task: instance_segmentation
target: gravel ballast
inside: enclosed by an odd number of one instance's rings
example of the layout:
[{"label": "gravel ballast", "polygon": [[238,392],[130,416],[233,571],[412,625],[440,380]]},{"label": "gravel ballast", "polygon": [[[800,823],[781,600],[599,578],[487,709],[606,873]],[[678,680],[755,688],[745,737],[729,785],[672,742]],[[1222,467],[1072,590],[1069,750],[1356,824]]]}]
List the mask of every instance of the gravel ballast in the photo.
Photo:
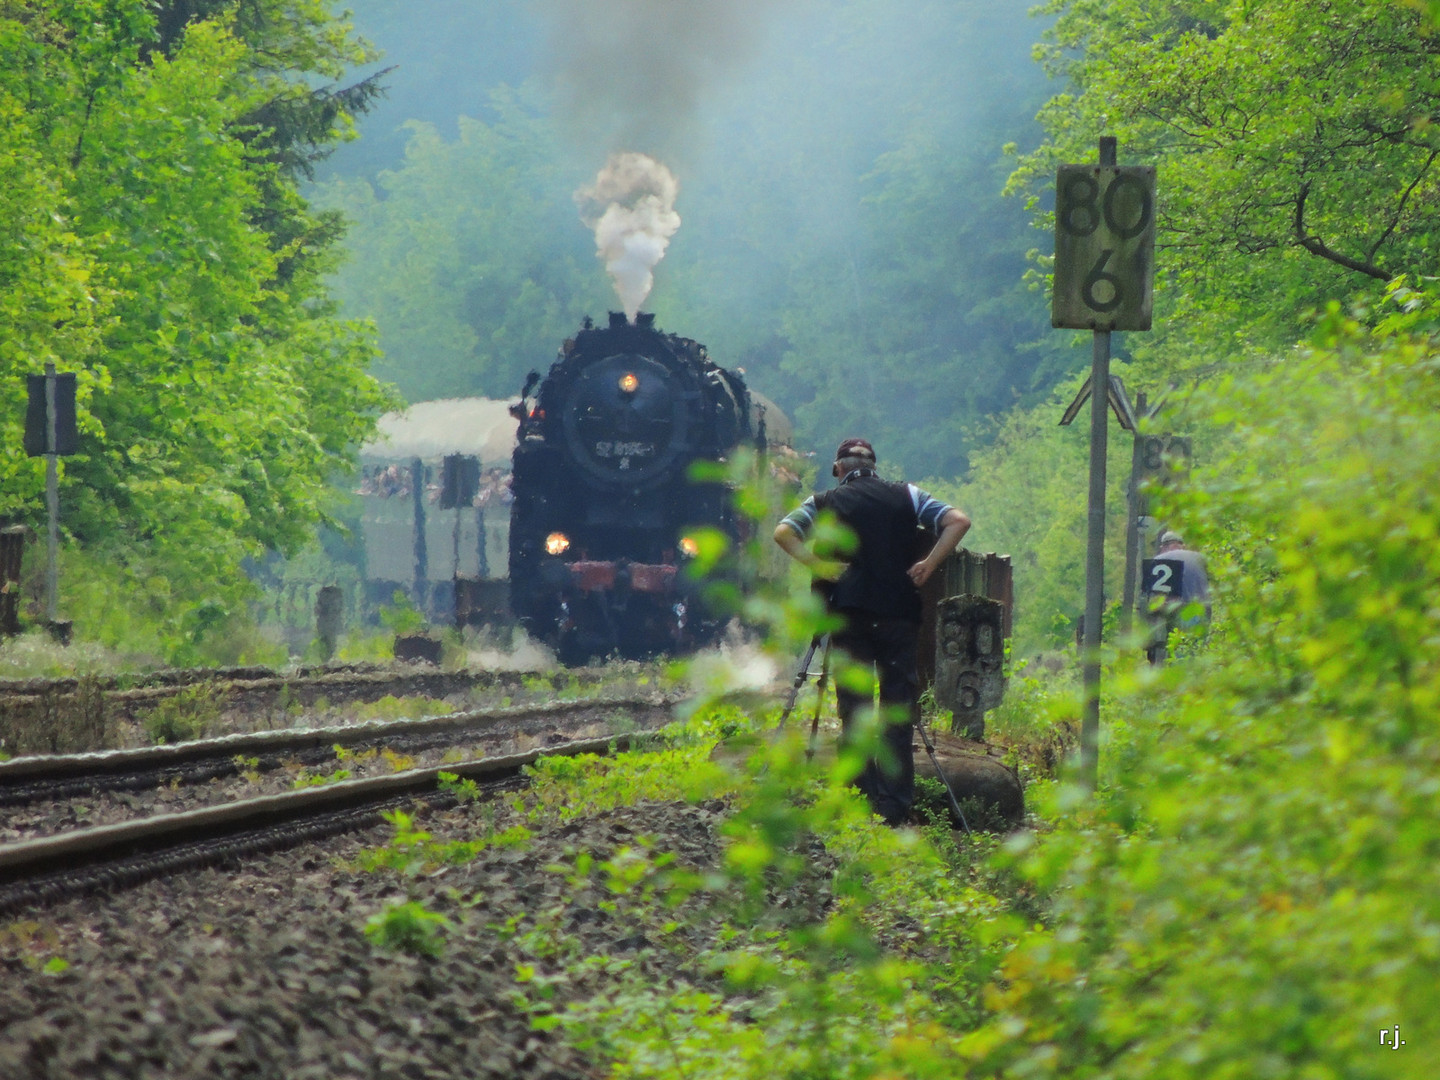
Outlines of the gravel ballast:
[{"label": "gravel ballast", "polygon": [[[389,828],[247,860],[239,869],[199,871],[29,913],[0,926],[0,1077],[13,1080],[74,1078],[262,1077],[289,1080],[364,1078],[589,1077],[604,1073],[553,1033],[536,1030],[516,1000],[517,931],[546,924],[579,941],[584,951],[626,958],[657,985],[677,975],[695,979],[688,962],[709,935],[702,918],[657,943],[645,924],[602,902],[611,899],[598,879],[570,880],[558,869],[585,853],[598,863],[625,847],[673,853],[683,865],[704,869],[717,864],[722,804],[648,803],[561,824],[529,825],[534,834],[523,847],[491,846],[470,862],[414,876],[354,868],[356,855],[390,840]],[[381,950],[364,934],[365,923],[387,905],[414,899],[452,924],[439,958]],[[517,811],[494,804],[466,804],[416,820],[437,841],[464,840],[520,822]]]}]

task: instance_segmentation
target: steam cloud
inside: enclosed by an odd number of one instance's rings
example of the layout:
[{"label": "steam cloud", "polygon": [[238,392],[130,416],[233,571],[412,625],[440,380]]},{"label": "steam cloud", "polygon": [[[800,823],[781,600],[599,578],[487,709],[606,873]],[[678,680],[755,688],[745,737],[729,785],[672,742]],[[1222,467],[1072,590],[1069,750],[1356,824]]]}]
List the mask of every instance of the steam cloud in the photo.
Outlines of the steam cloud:
[{"label": "steam cloud", "polygon": [[548,52],[558,111],[579,146],[609,151],[617,147],[644,149],[671,158],[693,139],[695,114],[714,86],[731,76],[755,51],[782,0],[535,0],[536,8],[549,18]]},{"label": "steam cloud", "polygon": [[598,256],[605,262],[628,320],[632,323],[654,284],[654,270],[682,220],[673,208],[679,184],[666,166],[648,155],[637,153],[612,153],[592,186],[580,189],[575,195],[584,223],[594,231]]},{"label": "steam cloud", "polygon": [[734,75],[755,52],[783,0],[533,0],[549,24],[548,51],[557,114],[578,149],[610,156],[594,185],[575,193],[583,221],[594,230],[599,254],[609,270],[628,319],[632,322],[654,283],[653,272],[681,221],[673,206],[678,185],[669,170],[655,158],[638,152],[614,153],[618,146],[683,160],[701,137],[697,114],[716,86]]}]

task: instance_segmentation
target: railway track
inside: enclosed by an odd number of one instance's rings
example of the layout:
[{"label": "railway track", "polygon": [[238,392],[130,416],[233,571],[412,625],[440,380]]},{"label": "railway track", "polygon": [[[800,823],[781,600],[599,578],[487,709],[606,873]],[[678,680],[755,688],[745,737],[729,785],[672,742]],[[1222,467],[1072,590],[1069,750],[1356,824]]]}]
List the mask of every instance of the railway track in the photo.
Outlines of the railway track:
[{"label": "railway track", "polygon": [[552,732],[562,724],[572,727],[610,717],[634,724],[666,715],[675,701],[662,697],[622,697],[556,702],[499,709],[472,710],[416,720],[375,721],[335,726],[244,733],[169,745],[66,755],[34,755],[0,762],[0,808],[109,791],[142,791],[164,785],[193,784],[254,770],[264,772],[291,762],[313,764],[331,756],[337,746],[351,751],[378,745],[405,753],[471,742],[494,742],[528,729],[543,738],[547,724]]},{"label": "railway track", "polygon": [[[126,790],[162,789],[262,768],[278,769],[304,759],[383,746],[396,756],[469,745],[465,759],[413,765],[387,775],[326,780],[311,787],[235,799],[174,813],[164,812],[24,838],[0,845],[0,915],[99,889],[113,889],[193,867],[232,863],[248,854],[280,848],[376,824],[386,810],[418,799],[450,799],[439,788],[439,774],[452,773],[489,791],[518,785],[525,766],[546,755],[600,753],[657,731],[668,720],[672,701],[653,699],[603,699],[332,728],[239,735],[193,744],[51,758],[22,758],[0,764],[0,799],[11,807]],[[519,735],[541,744],[519,752],[491,755],[484,748]],[[590,732],[587,738],[566,737],[577,730]]]}]

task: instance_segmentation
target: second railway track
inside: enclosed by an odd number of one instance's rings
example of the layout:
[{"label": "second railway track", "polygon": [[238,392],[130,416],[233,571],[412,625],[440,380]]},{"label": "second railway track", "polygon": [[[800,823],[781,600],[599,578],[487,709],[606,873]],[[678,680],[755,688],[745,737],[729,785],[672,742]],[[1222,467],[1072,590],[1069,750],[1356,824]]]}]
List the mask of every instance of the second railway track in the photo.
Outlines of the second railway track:
[{"label": "second railway track", "polygon": [[655,732],[648,730],[625,735],[570,741],[521,753],[460,762],[242,800],[181,813],[158,815],[0,846],[0,916],[97,889],[112,889],[200,866],[230,863],[245,855],[291,845],[375,824],[386,809],[426,797],[446,798],[437,788],[441,772],[448,772],[491,792],[515,782],[525,766],[544,756],[601,753]]},{"label": "second railway track", "polygon": [[[674,700],[653,696],[598,698],[459,712],[415,720],[376,721],[346,725],[246,733],[170,745],[70,755],[37,755],[0,762],[0,808],[22,807],[44,802],[118,792],[150,791],[166,786],[173,788],[248,773],[270,772],[288,765],[312,766],[332,758],[339,747],[353,756],[370,746],[408,755],[438,748],[495,744],[520,736],[561,741],[575,737],[576,728],[610,727],[606,734],[622,734],[637,727],[655,727],[668,714]],[[0,838],[9,832],[5,818],[0,815]]]},{"label": "second railway track", "polygon": [[441,772],[451,772],[484,788],[519,784],[523,768],[543,755],[598,753],[660,729],[671,717],[674,700],[655,695],[590,699],[461,712],[431,718],[244,734],[175,745],[0,762],[0,915],[88,892],[116,888],[203,865],[233,864],[241,857],[379,824],[382,811],[420,799],[445,801],[437,782]]}]

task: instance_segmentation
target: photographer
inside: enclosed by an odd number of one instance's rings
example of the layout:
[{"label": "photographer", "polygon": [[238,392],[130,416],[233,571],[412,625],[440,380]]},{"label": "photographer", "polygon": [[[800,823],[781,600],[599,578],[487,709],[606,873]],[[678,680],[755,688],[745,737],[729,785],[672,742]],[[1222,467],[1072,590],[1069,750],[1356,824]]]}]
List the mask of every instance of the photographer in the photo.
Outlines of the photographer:
[{"label": "photographer", "polygon": [[[844,618],[846,625],[832,636],[833,644],[858,663],[878,666],[881,707],[894,707],[908,718],[885,724],[882,737],[889,754],[868,760],[855,784],[890,826],[905,823],[914,797],[913,726],[918,714],[917,640],[921,615],[920,589],[960,541],[972,524],[964,513],[939,501],[913,485],[882,480],[875,471],[876,455],[868,440],[852,438],[840,443],[831,472],[840,481],[835,489],[810,497],[777,525],[773,539],[788,555],[834,582],[829,601],[831,610]],[[848,564],[828,563],[804,545],[820,512],[829,510],[855,535],[857,546]],[[847,688],[842,681],[836,685],[843,740],[850,737],[859,712],[872,699]],[[938,536],[925,558],[914,561],[917,530],[923,527]]]}]

